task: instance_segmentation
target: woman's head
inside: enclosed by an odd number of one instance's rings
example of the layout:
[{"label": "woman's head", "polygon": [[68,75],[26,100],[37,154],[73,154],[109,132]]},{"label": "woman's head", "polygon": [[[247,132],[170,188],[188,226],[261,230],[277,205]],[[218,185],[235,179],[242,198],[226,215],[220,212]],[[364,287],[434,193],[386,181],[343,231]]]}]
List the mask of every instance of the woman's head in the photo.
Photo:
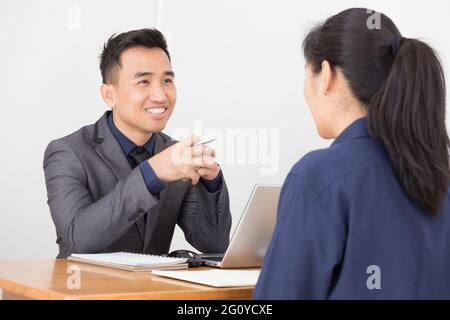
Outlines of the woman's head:
[{"label": "woman's head", "polygon": [[443,198],[447,195],[450,178],[449,149],[450,144],[445,125],[445,83],[443,70],[435,51],[420,40],[403,38],[394,23],[386,15],[375,13],[378,23],[372,25],[369,20],[374,18],[373,10],[354,8],[342,12],[330,18],[309,32],[303,43],[304,54],[307,62],[306,69],[305,96],[320,134],[327,138],[334,138],[339,131],[335,129],[337,119],[367,114],[370,132],[375,139],[383,144],[388,153],[394,169],[407,194],[425,210],[431,213],[438,212]]},{"label": "woman's head", "polygon": [[365,108],[361,104],[354,96],[345,77],[340,69],[332,66],[328,61],[322,61],[320,72],[315,72],[310,64],[305,65],[305,71],[306,75],[304,85],[304,90],[305,98],[315,122],[317,130],[320,136],[326,139],[331,139],[336,137],[352,122],[356,119],[362,117],[366,114]]}]

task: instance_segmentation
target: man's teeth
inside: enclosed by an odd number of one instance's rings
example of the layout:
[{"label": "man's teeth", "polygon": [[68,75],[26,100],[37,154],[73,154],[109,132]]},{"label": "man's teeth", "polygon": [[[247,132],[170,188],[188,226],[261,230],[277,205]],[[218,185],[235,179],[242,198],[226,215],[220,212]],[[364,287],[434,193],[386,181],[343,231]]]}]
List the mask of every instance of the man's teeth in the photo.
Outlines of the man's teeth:
[{"label": "man's teeth", "polygon": [[146,110],[146,112],[156,114],[160,114],[164,112],[165,110],[165,108],[149,108],[144,110]]}]

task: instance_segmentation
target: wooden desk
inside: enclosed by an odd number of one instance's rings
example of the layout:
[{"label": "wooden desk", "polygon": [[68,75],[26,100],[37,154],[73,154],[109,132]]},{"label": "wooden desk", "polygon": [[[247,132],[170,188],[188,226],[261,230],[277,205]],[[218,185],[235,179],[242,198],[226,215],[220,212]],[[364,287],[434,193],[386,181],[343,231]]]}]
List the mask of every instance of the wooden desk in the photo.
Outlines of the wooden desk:
[{"label": "wooden desk", "polygon": [[[151,273],[137,273],[73,262],[63,259],[55,260],[0,260],[0,286],[3,290],[3,299],[146,299],[250,299],[254,287],[226,288],[215,288],[151,275]],[[196,268],[191,271],[202,270],[207,268]],[[79,289],[73,287],[79,283]],[[73,278],[77,275],[81,275],[77,278]]]}]

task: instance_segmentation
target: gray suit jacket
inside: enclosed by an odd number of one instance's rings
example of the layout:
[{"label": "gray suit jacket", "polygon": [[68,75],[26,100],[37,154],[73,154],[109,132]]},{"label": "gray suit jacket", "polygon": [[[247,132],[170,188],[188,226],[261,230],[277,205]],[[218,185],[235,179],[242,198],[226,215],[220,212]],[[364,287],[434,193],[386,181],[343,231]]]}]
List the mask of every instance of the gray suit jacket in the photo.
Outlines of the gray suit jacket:
[{"label": "gray suit jacket", "polygon": [[[48,203],[56,230],[59,249],[59,258],[67,257],[72,253],[95,253],[120,251],[139,252],[150,254],[163,254],[168,252],[176,223],[183,229],[187,241],[201,252],[224,252],[228,246],[231,221],[228,193],[224,178],[219,192],[209,193],[201,182],[193,187],[190,181],[176,181],[167,184],[157,199],[148,190],[138,166],[132,170],[119,144],[107,125],[107,111],[95,124],[84,127],[70,135],[53,141],[47,147],[44,157],[44,168],[48,199]],[[155,154],[175,143],[171,138],[162,133],[156,133]]]}]

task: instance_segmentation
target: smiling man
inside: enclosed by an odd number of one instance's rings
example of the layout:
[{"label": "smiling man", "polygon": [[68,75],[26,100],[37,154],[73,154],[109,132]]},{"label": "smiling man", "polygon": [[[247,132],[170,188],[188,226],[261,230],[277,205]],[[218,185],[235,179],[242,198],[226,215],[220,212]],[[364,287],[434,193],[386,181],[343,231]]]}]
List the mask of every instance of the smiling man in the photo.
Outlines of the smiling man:
[{"label": "smiling man", "polygon": [[192,136],[180,142],[176,142],[162,132],[173,111],[176,101],[176,90],[170,58],[165,39],[159,31],[152,29],[142,29],[124,33],[111,37],[104,46],[100,66],[103,81],[101,92],[104,101],[111,108],[95,124],[86,126],[67,136],[53,141],[48,145],[44,157],[44,170],[50,210],[56,228],[59,258],[67,257],[72,253],[94,253],[124,251],[151,254],[163,254],[168,252],[176,223],[181,227],[188,242],[201,252],[224,252],[228,245],[231,222],[228,192],[221,170],[214,160],[214,150],[203,145],[195,145],[199,137]]}]

